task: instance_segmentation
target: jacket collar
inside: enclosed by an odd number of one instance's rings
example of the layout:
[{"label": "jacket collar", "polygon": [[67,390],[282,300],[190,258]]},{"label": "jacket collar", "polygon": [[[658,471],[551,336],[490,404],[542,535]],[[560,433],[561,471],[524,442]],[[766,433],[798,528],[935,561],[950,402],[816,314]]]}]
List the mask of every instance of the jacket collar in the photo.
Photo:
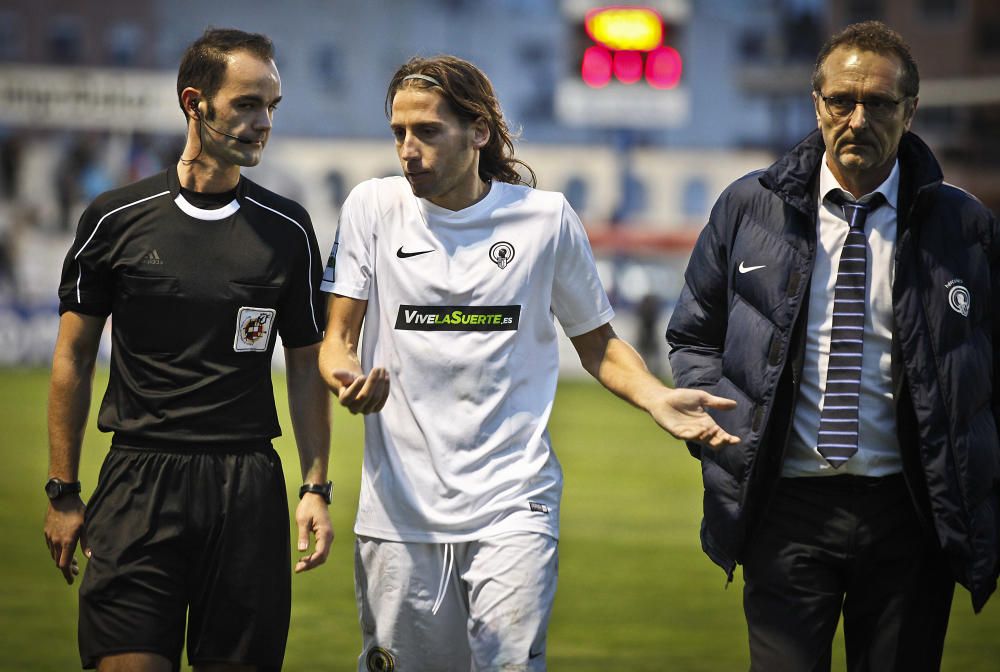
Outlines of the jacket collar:
[{"label": "jacket collar", "polygon": [[[817,129],[813,131],[787,153],[770,166],[759,178],[760,183],[790,205],[807,214],[813,214],[816,208],[814,188],[818,179],[818,171],[825,149],[821,132]],[[901,174],[899,199],[900,209],[914,202],[916,195],[923,190],[935,187],[943,181],[943,175],[939,164],[926,144],[915,134],[908,132],[901,138],[898,154]]]}]

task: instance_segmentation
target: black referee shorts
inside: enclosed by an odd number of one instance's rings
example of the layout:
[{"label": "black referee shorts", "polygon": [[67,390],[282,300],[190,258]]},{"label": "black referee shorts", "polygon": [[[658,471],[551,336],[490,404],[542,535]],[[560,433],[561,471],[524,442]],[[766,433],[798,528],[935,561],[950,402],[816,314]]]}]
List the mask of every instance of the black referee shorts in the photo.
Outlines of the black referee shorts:
[{"label": "black referee shorts", "polygon": [[262,669],[280,669],[286,643],[290,611],[290,544],[288,511],[283,473],[277,453],[266,443],[242,450],[139,449],[113,446],[103,464],[98,484],[86,510],[85,531],[91,553],[80,589],[79,645],[83,668],[93,668],[102,656],[130,652],[151,652],[166,657],[179,670],[186,622],[189,664],[233,663],[257,666]]}]

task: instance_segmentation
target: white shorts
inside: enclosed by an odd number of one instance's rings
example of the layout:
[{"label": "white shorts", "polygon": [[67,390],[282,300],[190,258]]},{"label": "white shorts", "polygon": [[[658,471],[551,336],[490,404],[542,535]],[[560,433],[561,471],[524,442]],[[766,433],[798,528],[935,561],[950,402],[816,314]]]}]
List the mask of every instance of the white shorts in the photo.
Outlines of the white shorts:
[{"label": "white shorts", "polygon": [[359,672],[494,671],[545,671],[546,632],[556,589],[558,569],[557,541],[550,536],[528,531],[461,543],[412,543],[357,537],[355,564],[356,592],[364,644],[358,666]]}]

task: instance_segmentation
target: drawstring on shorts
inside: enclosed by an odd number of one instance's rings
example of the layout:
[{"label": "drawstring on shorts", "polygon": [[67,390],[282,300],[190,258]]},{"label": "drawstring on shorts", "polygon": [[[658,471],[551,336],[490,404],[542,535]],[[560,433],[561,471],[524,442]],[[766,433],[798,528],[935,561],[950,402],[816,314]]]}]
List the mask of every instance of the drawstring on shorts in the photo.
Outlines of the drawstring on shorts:
[{"label": "drawstring on shorts", "polygon": [[444,555],[441,575],[436,599],[431,611],[433,615],[436,615],[445,597],[449,580],[454,564],[454,550],[451,542],[444,544]]}]

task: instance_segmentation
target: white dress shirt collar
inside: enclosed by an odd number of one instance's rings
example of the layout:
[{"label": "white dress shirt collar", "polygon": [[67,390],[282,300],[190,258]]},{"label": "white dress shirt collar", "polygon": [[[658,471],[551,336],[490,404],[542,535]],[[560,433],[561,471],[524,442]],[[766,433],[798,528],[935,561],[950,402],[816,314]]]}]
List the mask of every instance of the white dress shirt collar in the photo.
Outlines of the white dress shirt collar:
[{"label": "white dress shirt collar", "polygon": [[[899,163],[897,158],[888,177],[872,192],[857,200],[862,200],[876,193],[881,193],[887,202],[893,209],[897,208],[899,181]],[[828,167],[826,154],[824,154],[821,163],[819,181],[819,193],[823,202],[831,191],[842,190],[849,199],[854,200],[852,195],[841,185]]]}]

